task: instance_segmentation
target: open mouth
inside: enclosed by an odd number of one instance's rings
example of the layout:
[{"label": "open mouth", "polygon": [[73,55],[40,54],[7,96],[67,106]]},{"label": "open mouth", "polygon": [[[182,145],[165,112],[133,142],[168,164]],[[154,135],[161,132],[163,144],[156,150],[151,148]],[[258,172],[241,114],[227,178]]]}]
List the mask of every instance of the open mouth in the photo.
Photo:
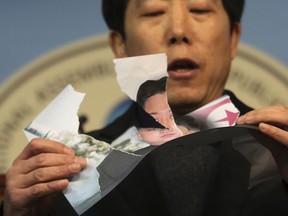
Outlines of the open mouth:
[{"label": "open mouth", "polygon": [[195,62],[188,59],[180,59],[172,62],[168,65],[168,72],[180,72],[191,71],[197,69],[199,69],[199,65],[195,63]]},{"label": "open mouth", "polygon": [[168,65],[168,69],[169,77],[175,80],[179,79],[180,80],[186,79],[191,79],[195,77],[199,71],[200,70],[200,66],[195,62],[189,59],[179,59],[172,62]]}]

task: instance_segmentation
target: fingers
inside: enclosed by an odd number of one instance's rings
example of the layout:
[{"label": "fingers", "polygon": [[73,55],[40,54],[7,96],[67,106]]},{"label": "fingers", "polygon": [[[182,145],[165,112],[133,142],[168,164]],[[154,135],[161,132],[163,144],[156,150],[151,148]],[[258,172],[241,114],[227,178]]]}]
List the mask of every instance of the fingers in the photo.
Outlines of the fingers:
[{"label": "fingers", "polygon": [[27,145],[20,155],[16,158],[11,167],[6,174],[6,193],[10,201],[7,205],[14,209],[29,208],[33,205],[33,201],[35,198],[42,197],[45,201],[51,195],[63,190],[68,186],[68,182],[67,178],[81,171],[86,165],[86,159],[75,156],[73,150],[61,143],[44,139],[34,139]]},{"label": "fingers", "polygon": [[[36,172],[35,176],[37,177],[38,174],[44,170],[47,175],[50,175],[50,177],[41,177],[42,181],[48,181],[56,178],[58,179],[72,175],[75,173],[75,169],[68,166],[80,167],[76,171],[78,172],[85,167],[87,162],[84,158],[76,157],[74,154],[73,150],[65,146],[64,144],[57,142],[44,139],[34,139],[29,143],[23,151],[13,163],[13,165],[7,174],[9,177],[9,172],[12,175],[25,175],[29,176]],[[24,179],[27,180],[32,180],[32,177]],[[31,181],[31,184],[39,182]],[[48,169],[42,169],[46,167]]]},{"label": "fingers", "polygon": [[23,177],[25,176],[19,184],[21,184],[21,188],[27,188],[34,185],[38,185],[42,183],[47,183],[49,186],[49,183],[54,181],[55,180],[66,178],[81,171],[82,167],[80,163],[72,163],[72,164],[60,166],[52,167],[48,167],[37,169],[27,174],[23,175]]},{"label": "fingers", "polygon": [[67,187],[69,182],[68,181],[67,179],[63,179],[55,181],[54,181],[47,183],[43,183],[35,185],[23,190],[27,190],[27,194],[30,194],[31,198],[32,199],[33,199],[45,196],[55,192],[58,192],[63,190]]},{"label": "fingers", "polygon": [[7,172],[6,177],[6,190],[5,194],[9,195],[8,203],[11,207],[11,209],[34,208],[33,204],[35,199],[40,198],[47,199],[47,197],[65,189],[69,185],[68,177],[76,173],[80,172],[83,166],[81,163],[73,163],[60,166],[47,167],[41,168],[36,169],[26,174],[20,173],[13,167]]},{"label": "fingers", "polygon": [[38,168],[45,167],[61,166],[62,165],[76,163],[80,164],[83,167],[85,167],[87,162],[84,158],[77,157],[73,155],[58,154],[50,153],[42,153],[37,155],[36,155],[23,162],[23,159],[19,164],[19,172],[24,173],[22,174],[28,173]]},{"label": "fingers", "polygon": [[[84,159],[74,157],[74,159],[67,163],[61,164],[63,163],[57,164],[57,161],[62,161],[63,156],[56,154],[54,158],[50,157],[47,152],[47,162],[42,162],[46,164],[56,164],[53,166],[36,167],[33,170],[33,166],[29,163],[35,159],[33,158],[26,161],[24,159],[20,164],[15,164],[10,168],[6,174],[6,182],[7,190],[12,193],[19,190],[23,191],[23,189],[32,187],[36,186],[41,192],[42,186],[48,188],[46,187],[50,185],[49,189],[53,189],[50,184],[56,181],[63,179],[66,181],[65,179],[79,172],[84,168],[86,164],[86,160]],[[21,167],[25,168],[31,170],[28,172],[22,172]],[[58,190],[56,186],[56,191],[50,191],[53,192],[57,192]],[[46,193],[42,194],[43,197]],[[64,161],[68,161],[65,158]],[[42,189],[46,192],[47,190]],[[56,159],[60,157],[61,159]]]},{"label": "fingers", "polygon": [[60,179],[62,180],[58,180],[52,181],[48,183],[43,183],[37,184],[27,188],[20,189],[16,188],[11,189],[11,185],[7,185],[6,190],[10,193],[6,192],[5,194],[6,198],[5,199],[7,206],[8,204],[12,205],[10,208],[19,209],[24,209],[28,207],[33,201],[39,198],[40,198],[54,194],[63,190],[67,187],[69,183],[67,179]]},{"label": "fingers", "polygon": [[259,125],[259,129],[265,134],[269,136],[274,138],[274,139],[288,147],[288,132],[275,126],[264,123],[260,123]]},{"label": "fingers", "polygon": [[54,141],[41,138],[37,138],[32,140],[28,143],[28,144],[24,149],[20,155],[16,158],[16,160],[18,159],[25,160],[37,154],[49,152],[50,153],[56,153],[63,154],[74,155],[75,154],[73,150],[65,145],[61,143]]},{"label": "fingers", "polygon": [[242,116],[238,117],[237,124],[258,124],[262,122],[267,123],[269,123],[278,126],[287,126],[288,124],[288,106],[278,105],[274,106],[251,111]]},{"label": "fingers", "polygon": [[[43,139],[36,139],[31,142],[28,145],[14,162],[13,165],[7,173],[6,177],[10,182],[14,183],[15,187],[22,188],[30,187],[32,185],[51,181],[69,177],[70,176],[81,171],[85,167],[87,162],[85,158],[81,158],[71,154],[72,152],[61,143],[51,141]],[[27,155],[32,155],[28,158],[25,158],[29,156]]]},{"label": "fingers", "polygon": [[251,111],[242,116],[238,118],[237,123],[238,124],[254,124],[259,125],[259,129],[265,134],[271,137],[275,140],[285,145],[286,146],[288,146],[288,130],[287,132],[288,124],[288,107],[283,105],[276,105],[278,106],[274,106],[255,110]]}]

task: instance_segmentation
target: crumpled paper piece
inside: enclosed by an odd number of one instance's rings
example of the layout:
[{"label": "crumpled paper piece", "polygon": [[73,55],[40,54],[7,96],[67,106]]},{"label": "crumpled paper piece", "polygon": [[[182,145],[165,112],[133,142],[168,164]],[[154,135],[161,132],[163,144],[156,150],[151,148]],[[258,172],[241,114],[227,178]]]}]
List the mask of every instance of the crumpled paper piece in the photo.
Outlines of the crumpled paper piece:
[{"label": "crumpled paper piece", "polygon": [[[110,192],[113,188],[122,181],[136,165],[141,160],[141,156],[114,149],[107,143],[94,139],[94,138],[84,134],[78,134],[79,121],[77,113],[85,94],[74,91],[73,86],[69,85],[23,130],[29,142],[32,138],[40,137],[61,142],[72,148],[75,151],[76,155],[86,158],[87,162],[87,167],[78,174],[76,174],[69,179],[69,185],[63,192],[65,196],[76,212],[80,215],[90,208],[104,196]],[[102,163],[108,155],[116,151],[121,153],[111,155],[124,155],[126,163],[120,169],[110,174],[116,176],[114,179],[108,179],[109,183],[103,182],[101,183],[100,171],[106,170],[105,164],[103,165]],[[109,156],[110,160],[117,160],[117,158]],[[107,170],[113,170],[109,166]]]},{"label": "crumpled paper piece", "polygon": [[155,54],[139,56],[123,58],[114,59],[113,61],[115,65],[116,77],[122,91],[128,95],[130,99],[136,101],[137,93],[140,86],[143,83],[147,80],[157,80],[163,77],[168,76],[167,69],[167,56],[164,52],[159,54]]}]

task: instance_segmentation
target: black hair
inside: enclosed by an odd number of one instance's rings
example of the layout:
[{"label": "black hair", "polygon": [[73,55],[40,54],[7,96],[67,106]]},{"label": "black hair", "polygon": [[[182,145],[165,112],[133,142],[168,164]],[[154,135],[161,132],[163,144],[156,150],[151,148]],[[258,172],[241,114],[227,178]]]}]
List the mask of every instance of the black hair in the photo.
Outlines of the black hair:
[{"label": "black hair", "polygon": [[156,94],[162,94],[166,92],[166,87],[167,77],[162,77],[161,79],[157,80],[148,80],[142,83],[139,88],[137,94],[136,102],[142,107],[144,108],[146,100],[150,97]]},{"label": "black hair", "polygon": [[240,23],[243,13],[245,4],[245,0],[222,0],[223,5],[226,12],[229,18],[230,24],[230,32],[233,32],[234,27],[235,23]]},{"label": "black hair", "polygon": [[107,26],[110,30],[114,30],[120,33],[123,38],[125,38],[125,31],[124,27],[125,19],[125,14],[129,1],[130,0],[102,0],[102,14]]},{"label": "black hair", "polygon": [[[128,4],[130,0],[102,0],[102,14],[105,21],[110,30],[114,30],[120,33],[123,38],[125,38],[125,25],[124,27],[125,19],[125,14]],[[230,30],[232,33],[234,26],[234,24],[238,22],[240,23],[244,8],[245,2],[245,0],[222,0],[223,5],[225,10],[226,11],[229,18],[230,24]]]},{"label": "black hair", "polygon": [[180,117],[179,117],[175,119],[175,123],[178,125],[180,125],[187,128],[189,130],[195,129],[199,129],[200,131],[201,127],[200,123],[196,121],[196,119],[191,116],[187,115],[185,115]]}]

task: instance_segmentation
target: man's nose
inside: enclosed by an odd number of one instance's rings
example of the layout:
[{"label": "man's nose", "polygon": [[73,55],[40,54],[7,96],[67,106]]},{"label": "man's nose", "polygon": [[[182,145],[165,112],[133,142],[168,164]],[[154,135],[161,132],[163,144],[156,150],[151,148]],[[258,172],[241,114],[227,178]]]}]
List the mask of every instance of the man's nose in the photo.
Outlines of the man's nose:
[{"label": "man's nose", "polygon": [[174,121],[172,119],[168,118],[161,118],[160,120],[159,118],[159,123],[163,125],[164,127],[168,129],[172,129],[174,126]]},{"label": "man's nose", "polygon": [[168,41],[169,45],[186,44],[190,44],[191,40],[190,41],[189,28],[191,27],[188,22],[189,22],[189,12],[187,8],[185,2],[184,4],[182,0],[176,0],[178,1],[173,1],[173,5],[170,11],[169,16],[169,20],[167,24],[168,37]]}]

